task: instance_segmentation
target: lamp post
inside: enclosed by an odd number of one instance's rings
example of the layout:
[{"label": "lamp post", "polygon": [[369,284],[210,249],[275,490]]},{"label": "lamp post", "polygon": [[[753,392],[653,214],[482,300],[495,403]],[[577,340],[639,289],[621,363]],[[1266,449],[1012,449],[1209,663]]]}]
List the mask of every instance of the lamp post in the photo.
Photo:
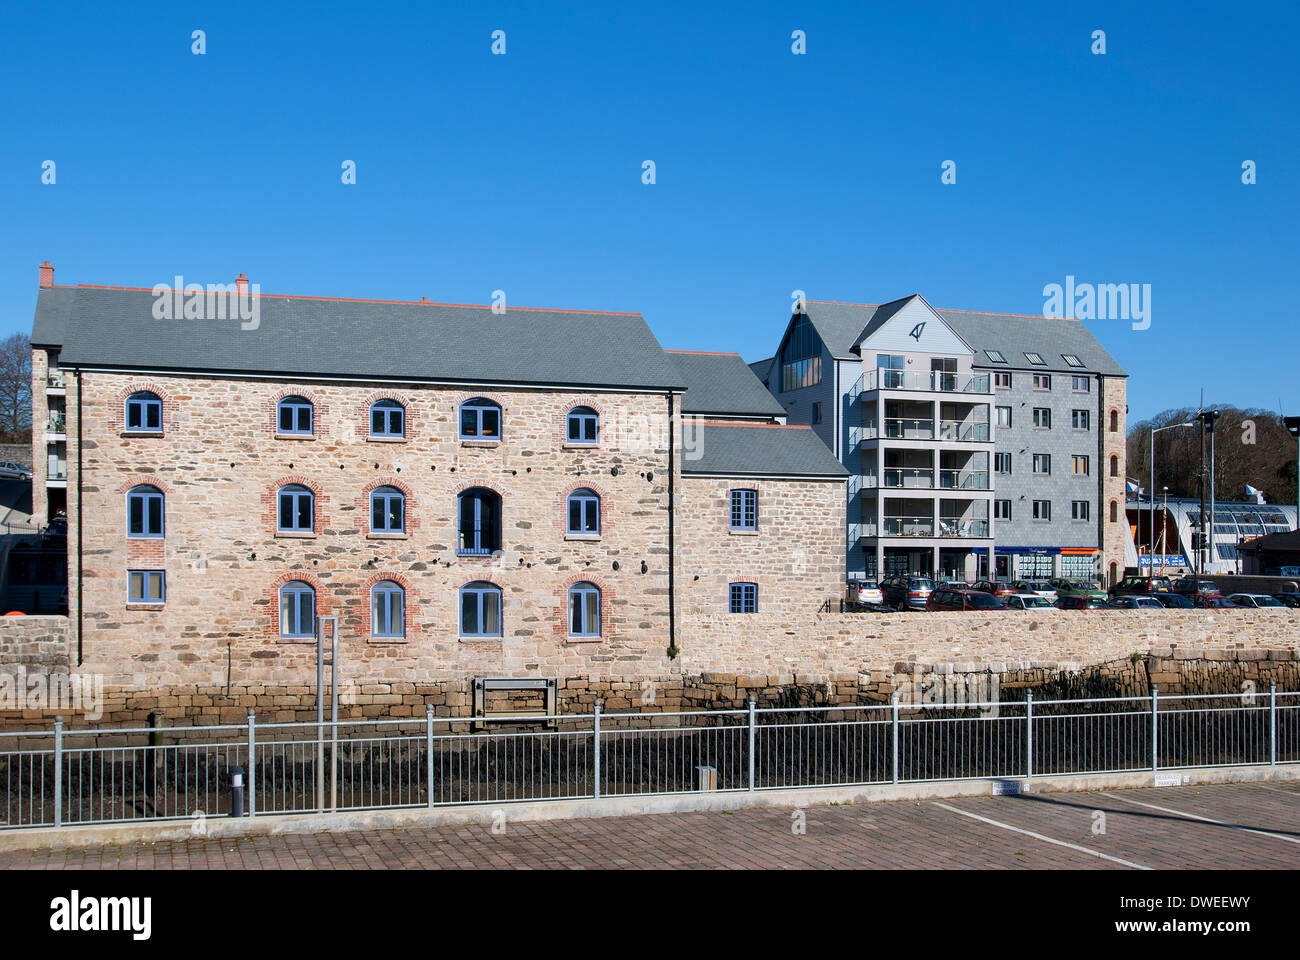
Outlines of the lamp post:
[{"label": "lamp post", "polygon": [[1209,515],[1205,522],[1203,534],[1206,538],[1207,559],[1203,565],[1202,573],[1207,575],[1211,572],[1207,569],[1214,561],[1215,492],[1214,424],[1221,415],[1220,411],[1204,410],[1198,414],[1197,419],[1203,424],[1204,430],[1208,432],[1210,437],[1210,504]]},{"label": "lamp post", "polygon": [[1297,531],[1300,532],[1300,417],[1285,417],[1284,422],[1288,430],[1292,436],[1297,438]]},{"label": "lamp post", "polygon": [[1161,570],[1163,576],[1166,569],[1167,551],[1166,534],[1168,522],[1167,504],[1168,486],[1163,486],[1162,522],[1160,539],[1161,553],[1162,559]]},{"label": "lamp post", "polygon": [[1149,505],[1148,559],[1148,577],[1154,577],[1154,437],[1156,433],[1169,429],[1195,426],[1195,420],[1182,423],[1172,424],[1161,427],[1153,428],[1150,434],[1150,486],[1148,487]]}]

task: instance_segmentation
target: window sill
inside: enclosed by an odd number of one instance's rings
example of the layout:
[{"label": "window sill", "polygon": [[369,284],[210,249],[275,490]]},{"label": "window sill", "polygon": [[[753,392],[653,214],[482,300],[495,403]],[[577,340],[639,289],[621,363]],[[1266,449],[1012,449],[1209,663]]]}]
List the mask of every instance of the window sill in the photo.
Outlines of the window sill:
[{"label": "window sill", "polygon": [[165,431],[124,431],[119,434],[121,438],[161,438],[165,437]]},{"label": "window sill", "polygon": [[599,442],[579,443],[581,442],[566,442],[562,444],[562,449],[567,450],[597,450],[601,448]]},{"label": "window sill", "polygon": [[409,539],[409,534],[404,532],[371,532],[366,535],[366,540],[405,540]]},{"label": "window sill", "polygon": [[484,552],[465,552],[457,551],[456,555],[458,559],[467,560],[492,560],[503,551],[499,548],[493,550]]},{"label": "window sill", "polygon": [[756,529],[729,529],[728,531],[730,535],[741,536],[758,536],[760,532]]},{"label": "window sill", "polygon": [[458,641],[464,643],[499,643],[504,639],[500,636],[459,636]]},{"label": "window sill", "polygon": [[274,538],[293,539],[315,539],[318,535],[313,531],[277,531]]},{"label": "window sill", "polygon": [[138,610],[159,611],[163,610],[166,605],[164,601],[155,602],[135,601],[128,601],[125,608],[129,611]]},{"label": "window sill", "polygon": [[278,636],[276,639],[278,643],[283,644],[315,645],[316,639],[310,636],[304,637],[290,637]]},{"label": "window sill", "polygon": [[604,638],[600,636],[568,636],[566,639],[566,644],[581,644],[600,643]]},{"label": "window sill", "polygon": [[486,439],[460,438],[460,445],[463,447],[480,448],[492,448],[499,447],[501,443],[500,439]]},{"label": "window sill", "polygon": [[304,440],[313,441],[318,438],[313,434],[287,433],[276,432],[274,438],[284,440]]},{"label": "window sill", "polygon": [[391,436],[378,436],[371,435],[367,436],[367,442],[388,443],[403,443],[407,442],[408,438],[404,436],[397,437]]},{"label": "window sill", "polygon": [[564,536],[564,541],[591,542],[597,542],[602,539],[602,535],[598,533],[586,534],[577,534],[569,533]]},{"label": "window sill", "polygon": [[407,643],[407,637],[378,637],[372,636],[367,638],[368,645],[402,645]]}]

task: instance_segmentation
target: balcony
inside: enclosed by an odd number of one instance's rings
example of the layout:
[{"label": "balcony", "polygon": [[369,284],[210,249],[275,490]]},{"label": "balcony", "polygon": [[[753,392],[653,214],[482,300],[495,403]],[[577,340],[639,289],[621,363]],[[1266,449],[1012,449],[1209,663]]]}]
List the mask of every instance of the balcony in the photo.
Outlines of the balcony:
[{"label": "balcony", "polygon": [[64,434],[66,431],[66,425],[65,418],[61,416],[51,416],[47,423],[46,432],[53,434]]},{"label": "balcony", "polygon": [[962,421],[944,420],[940,424],[939,439],[963,442],[988,442],[990,438],[990,423],[966,423]]},{"label": "balcony", "polygon": [[989,538],[989,521],[985,519],[972,519],[966,520],[954,518],[941,518],[939,522],[939,536],[945,538]]},{"label": "balcony", "polygon": [[903,390],[946,393],[987,394],[991,393],[988,374],[976,375],[936,372],[913,372],[885,369],[878,369],[865,372],[857,384],[860,388],[854,392],[880,390]]},{"label": "balcony", "polygon": [[933,489],[934,485],[934,473],[932,469],[909,468],[887,468],[883,471],[884,479],[884,487],[892,488]]},{"label": "balcony", "polygon": [[66,386],[64,376],[61,372],[55,372],[48,375],[46,379],[46,387],[47,391],[56,390],[64,390]]},{"label": "balcony", "polygon": [[989,474],[985,471],[940,470],[940,489],[989,490]]},{"label": "balcony", "polygon": [[934,520],[929,517],[885,517],[882,524],[883,536],[890,537],[934,537]]},{"label": "balcony", "polygon": [[934,420],[927,419],[886,418],[884,422],[885,428],[884,437],[888,439],[923,440],[929,440],[934,438]]}]

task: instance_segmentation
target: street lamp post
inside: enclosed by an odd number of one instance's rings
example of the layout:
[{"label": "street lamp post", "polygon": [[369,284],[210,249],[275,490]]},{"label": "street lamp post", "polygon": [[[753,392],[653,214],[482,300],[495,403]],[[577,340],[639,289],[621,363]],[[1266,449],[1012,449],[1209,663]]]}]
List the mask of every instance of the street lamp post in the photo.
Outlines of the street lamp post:
[{"label": "street lamp post", "polygon": [[[1205,521],[1202,535],[1206,537],[1207,558],[1202,567],[1209,567],[1214,561],[1215,492],[1215,464],[1214,441],[1214,424],[1221,415],[1220,411],[1203,411],[1198,414],[1198,419],[1210,436],[1210,469],[1209,474],[1210,496],[1210,504],[1209,515]],[[1202,573],[1209,574],[1210,570],[1206,569]]]},{"label": "street lamp post", "polygon": [[1296,417],[1285,417],[1284,422],[1291,435],[1297,438],[1297,531],[1300,532],[1300,416]]},{"label": "street lamp post", "polygon": [[1161,427],[1153,428],[1150,434],[1150,484],[1148,488],[1149,504],[1148,558],[1148,577],[1154,576],[1154,437],[1156,433],[1169,429],[1194,426],[1196,421],[1189,421],[1184,423],[1172,424]]}]

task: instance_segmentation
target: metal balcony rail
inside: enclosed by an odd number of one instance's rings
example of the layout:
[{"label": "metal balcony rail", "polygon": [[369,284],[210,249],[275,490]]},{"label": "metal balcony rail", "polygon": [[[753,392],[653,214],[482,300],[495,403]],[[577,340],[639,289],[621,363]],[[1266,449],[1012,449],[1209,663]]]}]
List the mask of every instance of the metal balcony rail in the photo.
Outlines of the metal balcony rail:
[{"label": "metal balcony rail", "polygon": [[51,374],[47,376],[47,388],[65,388],[65,380],[63,374],[59,373],[60,374]]},{"label": "metal balcony rail", "polygon": [[1269,692],[1126,698],[992,701],[959,696],[948,702],[903,699],[869,706],[762,708],[658,713],[591,714],[460,719],[425,717],[313,723],[259,723],[251,709],[245,724],[198,727],[73,730],[56,721],[49,730],[0,733],[0,828],[61,827],[133,821],[201,820],[233,815],[233,774],[243,772],[245,817],[529,801],[801,788],[1300,763],[1300,692]]},{"label": "metal balcony rail", "polygon": [[987,374],[975,375],[935,372],[914,372],[886,369],[878,369],[865,372],[850,392],[850,399],[854,399],[862,393],[875,390],[908,390],[929,392],[990,394],[990,379]]},{"label": "metal balcony rail", "polygon": [[886,468],[883,472],[885,487],[931,489],[934,485],[934,471],[930,469],[910,468]]},{"label": "metal balcony rail", "polygon": [[965,520],[941,518],[939,522],[939,537],[946,537],[985,538],[989,536],[989,523],[987,519],[973,519]]},{"label": "metal balcony rail", "polygon": [[945,489],[972,489],[985,490],[989,489],[989,472],[982,471],[940,470],[940,488]]},{"label": "metal balcony rail", "polygon": [[986,442],[990,440],[989,423],[968,423],[964,421],[942,420],[940,423],[939,440],[953,440],[961,442]]},{"label": "metal balcony rail", "polygon": [[889,439],[934,439],[934,423],[933,419],[907,418],[886,418],[884,422],[885,430],[884,436]]},{"label": "metal balcony rail", "polygon": [[65,420],[61,417],[51,417],[47,424],[47,432],[54,433],[65,433]]},{"label": "metal balcony rail", "polygon": [[882,521],[883,536],[894,537],[934,537],[934,519],[927,517],[885,517]]}]

